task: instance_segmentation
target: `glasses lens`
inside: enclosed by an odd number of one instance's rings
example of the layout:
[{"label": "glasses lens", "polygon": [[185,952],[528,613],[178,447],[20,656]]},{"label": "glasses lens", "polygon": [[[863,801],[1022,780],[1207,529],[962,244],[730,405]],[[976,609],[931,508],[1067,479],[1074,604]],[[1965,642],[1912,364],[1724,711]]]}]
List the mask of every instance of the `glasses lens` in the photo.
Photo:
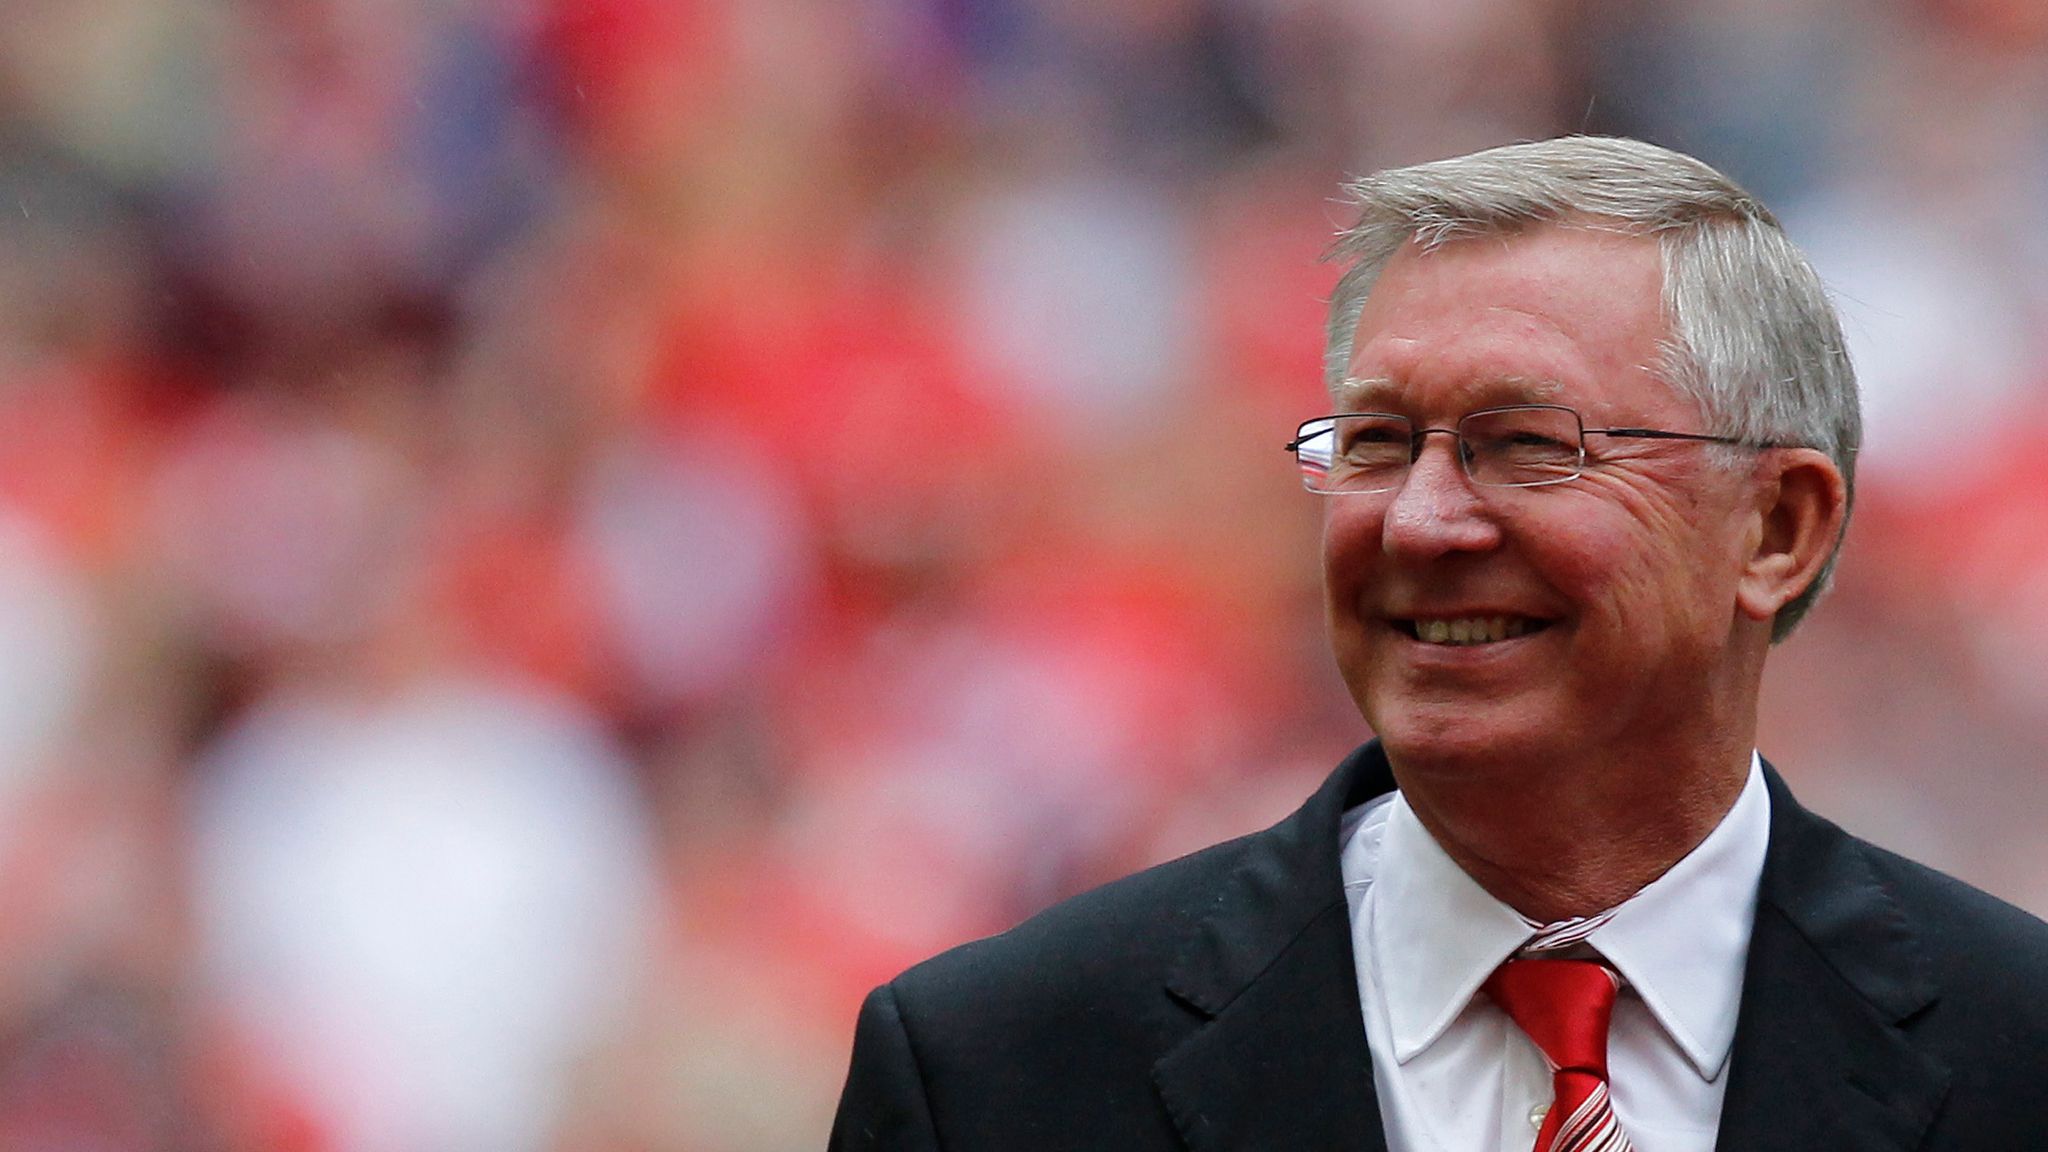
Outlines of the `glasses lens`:
[{"label": "glasses lens", "polygon": [[1577,414],[1568,409],[1544,407],[1513,407],[1471,413],[1460,422],[1459,433],[1467,454],[1467,470],[1476,483],[1503,486],[1534,486],[1570,480],[1580,473],[1583,461],[1582,434]]},{"label": "glasses lens", "polygon": [[1398,416],[1348,415],[1312,421],[1303,426],[1297,453],[1306,487],[1315,492],[1371,492],[1397,488],[1411,457],[1410,422]]},{"label": "glasses lens", "polygon": [[1306,422],[1298,430],[1295,449],[1304,484],[1310,491],[1327,491],[1335,445],[1334,420],[1325,418]]}]

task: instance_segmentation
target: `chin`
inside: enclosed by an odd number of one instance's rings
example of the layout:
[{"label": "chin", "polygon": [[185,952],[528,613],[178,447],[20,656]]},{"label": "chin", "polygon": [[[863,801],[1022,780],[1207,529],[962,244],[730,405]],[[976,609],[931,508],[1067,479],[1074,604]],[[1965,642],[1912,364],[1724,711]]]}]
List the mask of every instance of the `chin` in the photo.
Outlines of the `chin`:
[{"label": "chin", "polygon": [[1475,711],[1468,706],[1426,705],[1388,708],[1368,714],[1368,721],[1395,765],[1436,765],[1454,769],[1460,765],[1486,767],[1504,762],[1532,766],[1569,754],[1566,747],[1570,742],[1558,725],[1535,722],[1524,716],[1486,714],[1492,709]]}]

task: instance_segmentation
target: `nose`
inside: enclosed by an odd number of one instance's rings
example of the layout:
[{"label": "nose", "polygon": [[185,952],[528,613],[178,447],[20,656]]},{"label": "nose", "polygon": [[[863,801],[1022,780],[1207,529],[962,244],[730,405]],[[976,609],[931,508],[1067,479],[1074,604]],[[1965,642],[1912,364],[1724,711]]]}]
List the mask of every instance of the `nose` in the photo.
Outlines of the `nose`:
[{"label": "nose", "polygon": [[1422,444],[1400,487],[1394,490],[1382,523],[1382,547],[1387,556],[1412,561],[1429,561],[1451,553],[1485,551],[1499,544],[1500,529],[1457,457],[1461,447],[1455,435],[1446,434],[1441,441],[1433,441],[1427,433],[1449,430],[1431,429],[1422,432]]}]

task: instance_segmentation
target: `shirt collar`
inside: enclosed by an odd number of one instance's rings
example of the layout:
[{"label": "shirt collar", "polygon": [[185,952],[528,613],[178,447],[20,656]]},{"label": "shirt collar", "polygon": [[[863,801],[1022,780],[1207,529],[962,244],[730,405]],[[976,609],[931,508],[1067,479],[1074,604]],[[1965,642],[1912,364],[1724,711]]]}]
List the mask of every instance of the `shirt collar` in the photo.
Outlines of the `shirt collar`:
[{"label": "shirt collar", "polygon": [[[1704,1080],[1718,1076],[1732,1046],[1745,961],[1769,830],[1769,801],[1754,753],[1745,787],[1727,815],[1695,850],[1614,910],[1613,916],[1587,939],[1631,985]],[[1405,1063],[1432,1044],[1464,1009],[1487,976],[1529,938],[1535,926],[1482,889],[1440,847],[1398,793],[1391,799],[1376,875],[1372,940],[1374,965],[1384,985],[1396,1060]]]}]

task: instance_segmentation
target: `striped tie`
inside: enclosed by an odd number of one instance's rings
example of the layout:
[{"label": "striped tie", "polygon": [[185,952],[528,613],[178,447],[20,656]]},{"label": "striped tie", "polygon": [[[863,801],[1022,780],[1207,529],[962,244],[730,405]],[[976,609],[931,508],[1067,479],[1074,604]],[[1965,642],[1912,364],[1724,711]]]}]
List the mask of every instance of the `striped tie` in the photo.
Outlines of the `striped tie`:
[{"label": "striped tie", "polygon": [[1553,1072],[1554,1099],[1538,1133],[1532,1152],[1631,1152],[1632,1147],[1614,1115],[1609,1095],[1606,1052],[1609,1021],[1621,980],[1613,970],[1596,961],[1552,959],[1511,959],[1498,968],[1483,988],[1540,1049]]}]

